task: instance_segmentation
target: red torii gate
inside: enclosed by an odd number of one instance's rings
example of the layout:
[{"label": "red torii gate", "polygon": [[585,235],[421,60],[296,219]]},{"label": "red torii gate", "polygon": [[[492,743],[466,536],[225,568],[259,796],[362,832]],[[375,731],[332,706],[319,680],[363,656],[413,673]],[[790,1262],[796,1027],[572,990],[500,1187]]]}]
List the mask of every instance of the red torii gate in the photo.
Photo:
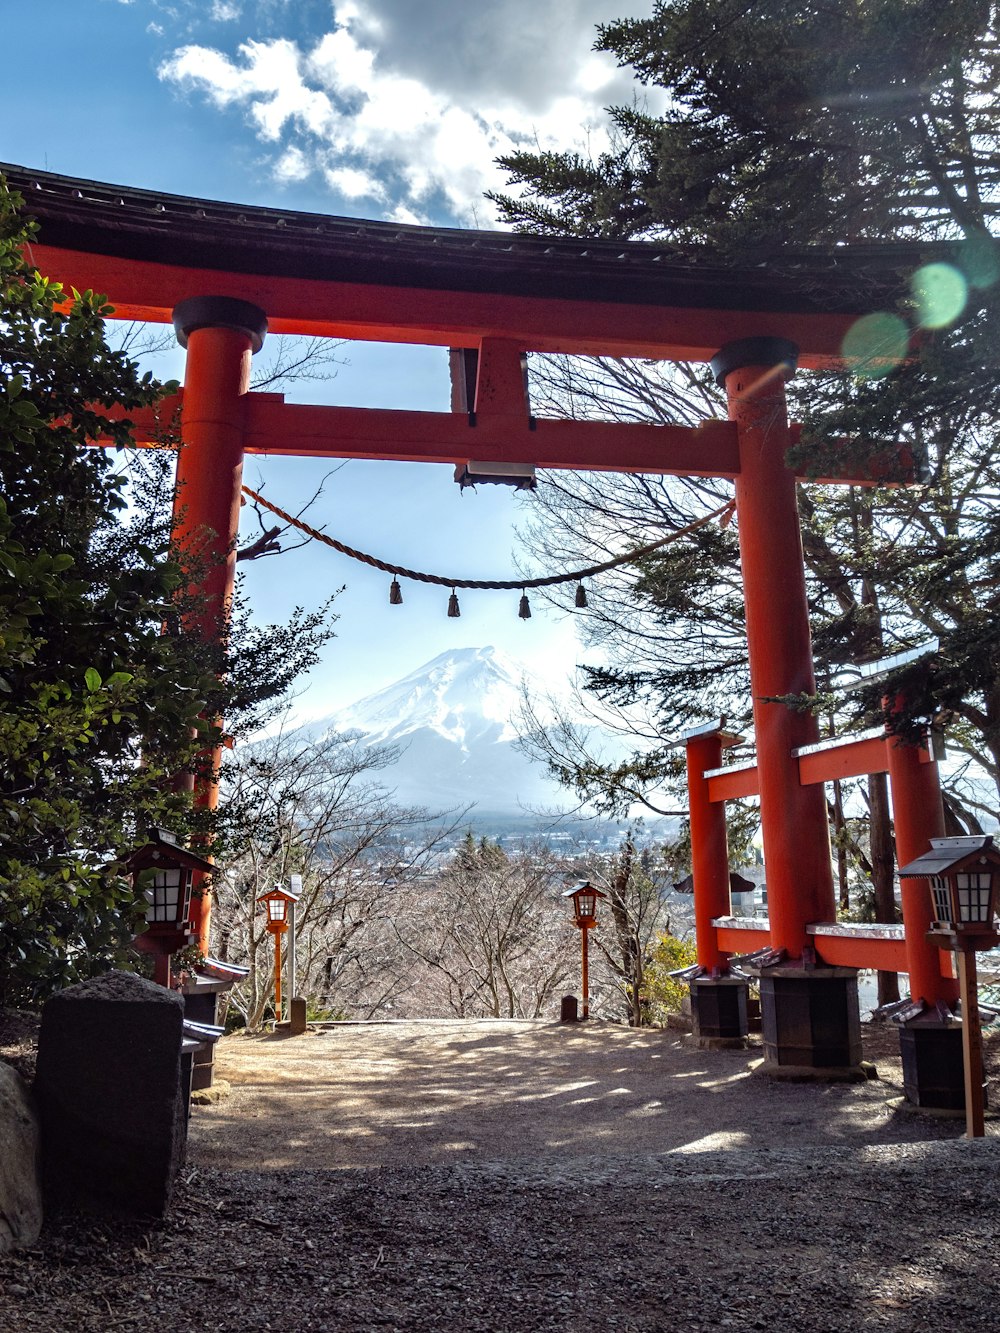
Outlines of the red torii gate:
[{"label": "red torii gate", "polygon": [[[784,463],[796,431],[787,418],[784,384],[798,363],[811,368],[835,362],[845,333],[857,317],[887,303],[927,255],[919,245],[790,251],[781,268],[721,266],[705,249],[661,250],[649,244],[567,240],[404,226],[240,206],[137,190],[0,165],[42,227],[31,256],[38,269],[68,286],[104,292],[122,319],[173,323],[187,352],[185,386],[176,399],[137,419],[139,441],[155,439],[158,416],[180,410],[183,444],[177,470],[183,489],[182,540],[209,536],[221,564],[209,575],[207,623],[226,610],[232,590],[243,456],[258,452],[459,463],[471,459],[552,467],[730,477],[735,483],[772,938],[798,966],[790,993],[775,992],[777,1059],[820,1065],[845,1063],[812,1035],[816,1002],[829,1009],[844,953],[809,928],[835,919],[835,901],[823,786],[801,780],[801,751],[819,741],[816,718],[763,700],[815,690],[794,473]],[[479,352],[474,400],[451,414],[287,405],[280,395],[249,393],[249,363],[268,330],[279,333],[430,344]],[[525,351],[709,361],[729,400],[729,420],[685,427],[536,420],[529,415],[520,365]],[[852,1052],[857,1020],[848,987],[832,1002],[843,1050]],[[917,856],[940,826],[921,828],[932,803],[918,803],[906,856]],[[815,946],[819,965],[808,969],[805,1011],[797,998],[801,960]],[[708,953],[721,968],[732,942],[721,927]],[[873,478],[847,466],[833,481],[868,484]],[[906,932],[921,927],[912,911]]]}]

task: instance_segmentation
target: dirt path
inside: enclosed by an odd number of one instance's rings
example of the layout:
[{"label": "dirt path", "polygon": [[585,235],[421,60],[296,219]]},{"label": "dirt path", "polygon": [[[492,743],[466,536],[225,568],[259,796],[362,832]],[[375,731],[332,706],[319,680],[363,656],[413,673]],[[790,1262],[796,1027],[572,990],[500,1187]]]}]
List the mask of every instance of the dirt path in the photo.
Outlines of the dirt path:
[{"label": "dirt path", "polygon": [[235,1085],[231,1098],[193,1114],[188,1164],[164,1224],[106,1222],[69,1215],[50,1219],[38,1250],[12,1256],[0,1270],[0,1333],[426,1333],[708,1333],[731,1328],[795,1333],[996,1333],[1000,1301],[1000,1138],[964,1142],[961,1125],[899,1112],[891,1103],[901,1090],[894,1033],[868,1035],[884,1079],[854,1086],[775,1085],[750,1073],[756,1052],[707,1054],[681,1047],[675,1034],[533,1024],[428,1024],[340,1027],[294,1039],[227,1039],[218,1068]]},{"label": "dirt path", "polygon": [[202,1166],[227,1169],[348,1168],[477,1161],[648,1155],[845,1144],[856,1146],[960,1137],[963,1125],[900,1112],[892,1103],[902,1095],[901,1071],[892,1030],[876,1060],[881,1079],[860,1085],[778,1084],[753,1075],[761,1051],[705,1053],[688,1048],[675,1032],[637,1031],[611,1024],[565,1026],[540,1022],[421,1022],[344,1025],[295,1037],[226,1038],[217,1052],[217,1075],[232,1084],[232,1096],[214,1106],[197,1109],[192,1117],[190,1158]]}]

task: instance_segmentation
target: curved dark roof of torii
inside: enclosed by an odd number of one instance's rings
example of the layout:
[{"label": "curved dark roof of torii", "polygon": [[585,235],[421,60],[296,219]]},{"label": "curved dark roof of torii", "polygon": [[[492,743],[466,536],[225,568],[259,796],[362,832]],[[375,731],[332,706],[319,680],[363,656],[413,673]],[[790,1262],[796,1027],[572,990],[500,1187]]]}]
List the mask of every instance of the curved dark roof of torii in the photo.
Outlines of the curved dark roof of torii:
[{"label": "curved dark roof of torii", "polygon": [[706,248],[663,247],[647,242],[549,238],[505,232],[410,226],[206,200],[72,178],[1,163],[0,170],[25,199],[26,212],[40,223],[36,261],[51,277],[102,291],[128,317],[166,319],[173,304],[190,295],[232,294],[262,305],[274,330],[473,345],[477,336],[517,337],[531,350],[604,351],[612,355],[708,355],[734,337],[777,334],[801,343],[805,363],[834,356],[850,319],[893,301],[928,251],[921,245],[802,248],[738,266],[722,262]]}]

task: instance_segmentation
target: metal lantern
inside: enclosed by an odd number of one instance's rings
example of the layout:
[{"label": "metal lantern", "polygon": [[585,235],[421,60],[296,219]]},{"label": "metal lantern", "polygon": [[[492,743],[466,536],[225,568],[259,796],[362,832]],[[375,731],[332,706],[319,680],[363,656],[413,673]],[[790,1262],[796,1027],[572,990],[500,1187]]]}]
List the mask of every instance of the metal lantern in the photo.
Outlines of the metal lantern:
[{"label": "metal lantern", "polygon": [[606,898],[605,894],[586,881],[582,881],[563,892],[563,897],[572,900],[575,924],[581,927],[585,923],[588,928],[596,923],[596,908],[598,898]]},{"label": "metal lantern", "polygon": [[278,886],[266,893],[259,896],[257,901],[265,905],[267,929],[272,933],[277,934],[284,933],[287,929],[289,905],[297,901],[298,895],[287,891]]},{"label": "metal lantern", "polygon": [[930,881],[935,929],[967,937],[983,937],[982,948],[989,948],[995,932],[994,921],[1000,884],[1000,851],[993,844],[992,835],[931,838],[931,850],[899,870],[900,878],[925,877]]},{"label": "metal lantern", "polygon": [[130,855],[126,862],[136,888],[140,891],[147,905],[145,916],[148,928],[134,940],[136,948],[155,956],[154,977],[161,985],[170,986],[169,956],[194,939],[194,928],[190,918],[194,872],[210,874],[215,868],[212,862],[182,846],[176,836],[167,829],[153,828],[149,841]]},{"label": "metal lantern", "polygon": [[934,916],[933,925],[926,938],[944,948],[954,950],[960,995],[967,1137],[983,1137],[985,1130],[985,1087],[977,976],[976,951],[992,948],[1000,939],[995,927],[997,890],[1000,883],[1000,852],[989,835],[931,839],[931,850],[899,870],[900,878],[924,877],[930,881]]}]

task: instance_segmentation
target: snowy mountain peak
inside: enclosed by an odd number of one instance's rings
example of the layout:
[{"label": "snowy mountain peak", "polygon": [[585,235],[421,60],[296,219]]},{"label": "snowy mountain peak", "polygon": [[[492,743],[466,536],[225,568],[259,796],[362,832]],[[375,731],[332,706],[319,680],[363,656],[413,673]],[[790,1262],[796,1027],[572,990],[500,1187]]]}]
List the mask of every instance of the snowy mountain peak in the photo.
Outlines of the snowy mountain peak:
[{"label": "snowy mountain peak", "polygon": [[471,744],[509,742],[517,737],[516,723],[520,709],[521,682],[526,672],[512,658],[492,646],[447,650],[393,684],[361,700],[329,719],[338,730],[356,729],[365,732],[372,742],[397,741],[422,729],[429,729],[466,752]]}]

